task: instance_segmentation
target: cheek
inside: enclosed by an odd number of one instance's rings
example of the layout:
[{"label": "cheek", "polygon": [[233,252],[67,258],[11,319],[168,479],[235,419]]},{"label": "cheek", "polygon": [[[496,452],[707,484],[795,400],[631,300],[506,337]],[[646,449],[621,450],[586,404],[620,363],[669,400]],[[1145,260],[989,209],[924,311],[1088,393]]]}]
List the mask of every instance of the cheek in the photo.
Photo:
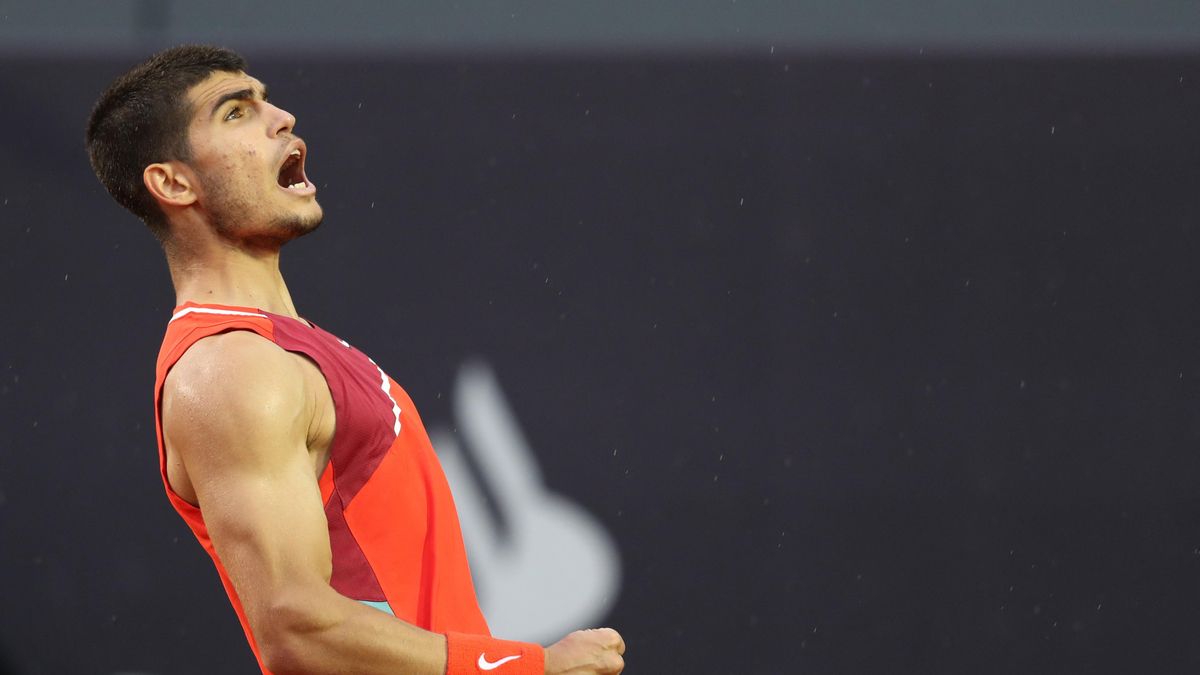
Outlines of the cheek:
[{"label": "cheek", "polygon": [[234,176],[243,177],[249,175],[252,169],[256,164],[254,163],[256,152],[252,150],[246,150],[239,153],[222,154],[218,162],[227,176]]},{"label": "cheek", "polygon": [[265,173],[270,173],[269,169],[266,165],[265,158],[265,154],[258,148],[251,146],[244,146],[240,152],[229,158],[231,165],[240,167],[241,174],[248,179],[251,178],[258,179]]}]

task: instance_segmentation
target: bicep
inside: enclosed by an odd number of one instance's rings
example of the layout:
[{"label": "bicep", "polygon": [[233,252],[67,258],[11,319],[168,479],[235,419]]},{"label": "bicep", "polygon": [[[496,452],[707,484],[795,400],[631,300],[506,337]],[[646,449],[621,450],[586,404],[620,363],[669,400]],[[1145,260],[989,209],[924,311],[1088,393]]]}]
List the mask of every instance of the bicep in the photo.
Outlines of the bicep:
[{"label": "bicep", "polygon": [[307,409],[304,380],[291,356],[253,334],[231,334],[197,343],[174,368],[165,386],[163,413],[165,436],[182,462],[195,494],[213,545],[234,586],[252,624],[289,588],[328,581],[331,562],[327,526],[317,482],[307,453],[306,436],[311,410]]},{"label": "bicep", "polygon": [[260,602],[269,602],[269,597],[284,586],[315,581],[327,582],[330,574],[331,559],[326,520],[317,483],[302,450],[298,458],[275,466],[234,466],[213,470],[201,463],[188,464],[208,533],[221,560],[247,608]]}]

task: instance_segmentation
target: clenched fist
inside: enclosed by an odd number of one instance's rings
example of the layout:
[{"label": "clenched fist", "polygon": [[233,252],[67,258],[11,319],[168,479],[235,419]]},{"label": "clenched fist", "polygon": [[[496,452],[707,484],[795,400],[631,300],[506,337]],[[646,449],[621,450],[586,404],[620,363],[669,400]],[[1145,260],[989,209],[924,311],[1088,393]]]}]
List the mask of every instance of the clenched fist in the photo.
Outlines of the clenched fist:
[{"label": "clenched fist", "polygon": [[545,675],[614,675],[621,672],[624,666],[623,655],[625,651],[625,643],[618,632],[610,628],[599,628],[573,632],[545,650]]}]

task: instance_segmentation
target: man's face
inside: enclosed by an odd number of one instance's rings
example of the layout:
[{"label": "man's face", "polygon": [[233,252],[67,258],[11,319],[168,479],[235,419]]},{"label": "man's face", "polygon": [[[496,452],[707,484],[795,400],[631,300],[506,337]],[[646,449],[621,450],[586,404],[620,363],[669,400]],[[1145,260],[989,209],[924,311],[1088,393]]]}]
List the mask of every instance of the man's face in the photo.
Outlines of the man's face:
[{"label": "man's face", "polygon": [[324,213],[315,198],[316,187],[304,174],[307,146],[292,132],[296,121],[291,114],[267,102],[265,86],[245,73],[216,72],[187,92],[193,112],[188,131],[191,153],[189,165],[198,177],[198,204],[218,232],[230,238],[264,245],[279,244],[316,229]]}]

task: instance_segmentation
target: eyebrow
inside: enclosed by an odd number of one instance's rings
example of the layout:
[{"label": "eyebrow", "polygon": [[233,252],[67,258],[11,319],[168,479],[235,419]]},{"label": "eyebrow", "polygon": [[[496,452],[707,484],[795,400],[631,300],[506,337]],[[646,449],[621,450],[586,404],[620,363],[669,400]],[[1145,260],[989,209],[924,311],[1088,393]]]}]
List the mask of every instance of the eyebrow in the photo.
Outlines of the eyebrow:
[{"label": "eyebrow", "polygon": [[[226,103],[232,100],[254,100],[256,92],[252,87],[226,93],[217,99],[211,109],[210,117],[215,116],[221,107]],[[264,85],[261,92],[261,100],[268,101],[268,88]]]}]

